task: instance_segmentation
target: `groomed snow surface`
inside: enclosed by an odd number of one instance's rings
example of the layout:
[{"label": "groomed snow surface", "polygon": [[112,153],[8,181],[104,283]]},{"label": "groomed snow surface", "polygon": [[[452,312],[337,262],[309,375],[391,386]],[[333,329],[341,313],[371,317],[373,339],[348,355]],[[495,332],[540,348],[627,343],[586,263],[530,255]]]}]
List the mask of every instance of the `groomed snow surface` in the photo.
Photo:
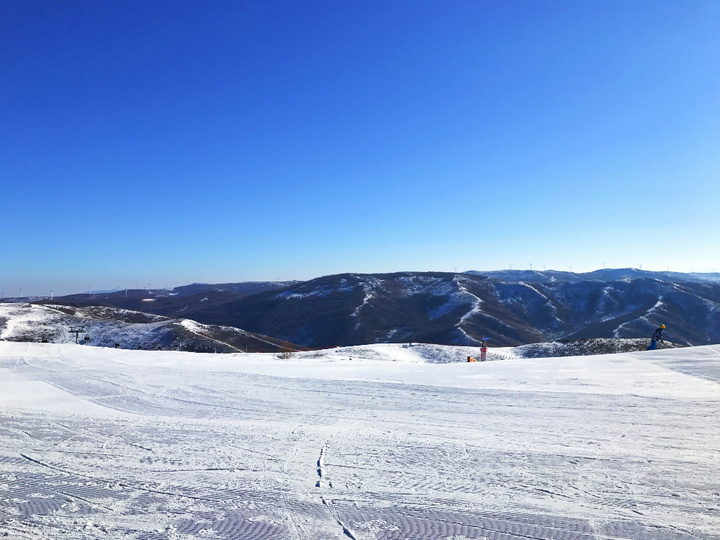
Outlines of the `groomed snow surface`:
[{"label": "groomed snow surface", "polygon": [[523,359],[495,350],[489,362],[466,363],[466,355],[480,356],[477,349],[416,345],[379,345],[294,354],[288,359],[269,354],[202,355],[190,353],[117,350],[62,344],[0,342],[0,536],[13,538],[138,539],[214,538],[260,540],[359,539],[636,539],[659,540],[720,538],[720,346],[583,357]]}]

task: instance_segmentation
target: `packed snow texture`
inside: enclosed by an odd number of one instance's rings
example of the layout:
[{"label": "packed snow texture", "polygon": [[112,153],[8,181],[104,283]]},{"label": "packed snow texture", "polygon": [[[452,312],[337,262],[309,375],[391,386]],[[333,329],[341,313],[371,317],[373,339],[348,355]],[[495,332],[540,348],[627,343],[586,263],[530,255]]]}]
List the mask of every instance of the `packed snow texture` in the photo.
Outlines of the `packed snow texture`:
[{"label": "packed snow texture", "polygon": [[69,344],[0,342],[0,536],[19,538],[127,538],[153,540],[188,538],[301,540],[316,539],[486,539],[626,539],[671,540],[720,538],[720,346],[580,357],[527,359],[496,351],[503,361],[468,363],[465,356],[478,356],[478,349],[417,345],[377,345],[292,354],[289,358],[270,354],[203,354],[105,349]]}]

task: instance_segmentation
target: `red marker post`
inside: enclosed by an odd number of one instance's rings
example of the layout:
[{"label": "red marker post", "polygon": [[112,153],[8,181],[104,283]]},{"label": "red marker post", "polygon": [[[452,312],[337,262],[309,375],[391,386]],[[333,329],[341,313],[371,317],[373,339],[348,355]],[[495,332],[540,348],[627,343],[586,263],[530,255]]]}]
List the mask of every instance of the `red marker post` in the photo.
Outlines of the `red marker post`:
[{"label": "red marker post", "polygon": [[480,360],[482,362],[486,361],[487,353],[487,341],[489,341],[489,338],[485,337],[483,339],[482,337],[482,342]]}]

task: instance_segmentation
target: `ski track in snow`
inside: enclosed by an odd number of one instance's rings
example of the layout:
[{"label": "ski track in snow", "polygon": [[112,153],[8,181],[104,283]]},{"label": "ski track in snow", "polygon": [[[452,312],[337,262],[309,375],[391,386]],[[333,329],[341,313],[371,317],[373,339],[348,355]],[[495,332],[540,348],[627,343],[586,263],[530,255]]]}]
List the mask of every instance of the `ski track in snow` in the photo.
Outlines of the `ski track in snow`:
[{"label": "ski track in snow", "polygon": [[[720,538],[720,346],[584,357],[521,359],[481,363],[462,363],[464,348],[380,345],[299,355],[287,362],[268,354],[209,355],[171,352],[131,351],[63,345],[0,342],[0,536],[15,538],[127,538],[147,540],[186,538],[302,540],[329,539],[380,540],[553,539],[580,540],[692,540]],[[455,355],[456,363],[440,363]]]}]

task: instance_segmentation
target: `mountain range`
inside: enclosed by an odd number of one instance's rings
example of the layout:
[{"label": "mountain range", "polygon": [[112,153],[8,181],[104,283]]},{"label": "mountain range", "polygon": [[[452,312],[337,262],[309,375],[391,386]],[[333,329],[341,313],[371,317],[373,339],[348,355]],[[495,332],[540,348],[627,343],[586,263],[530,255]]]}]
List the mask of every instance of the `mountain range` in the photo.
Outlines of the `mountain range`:
[{"label": "mountain range", "polygon": [[661,322],[667,325],[666,338],[678,344],[699,345],[720,342],[720,274],[706,274],[644,271],[635,269],[608,269],[587,273],[511,270],[492,272],[403,272],[387,274],[345,274],[326,276],[303,282],[263,282],[215,285],[195,284],[170,290],[127,290],[98,294],[75,295],[54,299],[55,304],[78,305],[108,305],[170,317],[191,319],[203,324],[238,328],[302,346],[314,348],[385,342],[423,342],[454,345],[478,345],[486,336],[492,345],[513,346],[530,343],[589,338],[646,338]]}]

